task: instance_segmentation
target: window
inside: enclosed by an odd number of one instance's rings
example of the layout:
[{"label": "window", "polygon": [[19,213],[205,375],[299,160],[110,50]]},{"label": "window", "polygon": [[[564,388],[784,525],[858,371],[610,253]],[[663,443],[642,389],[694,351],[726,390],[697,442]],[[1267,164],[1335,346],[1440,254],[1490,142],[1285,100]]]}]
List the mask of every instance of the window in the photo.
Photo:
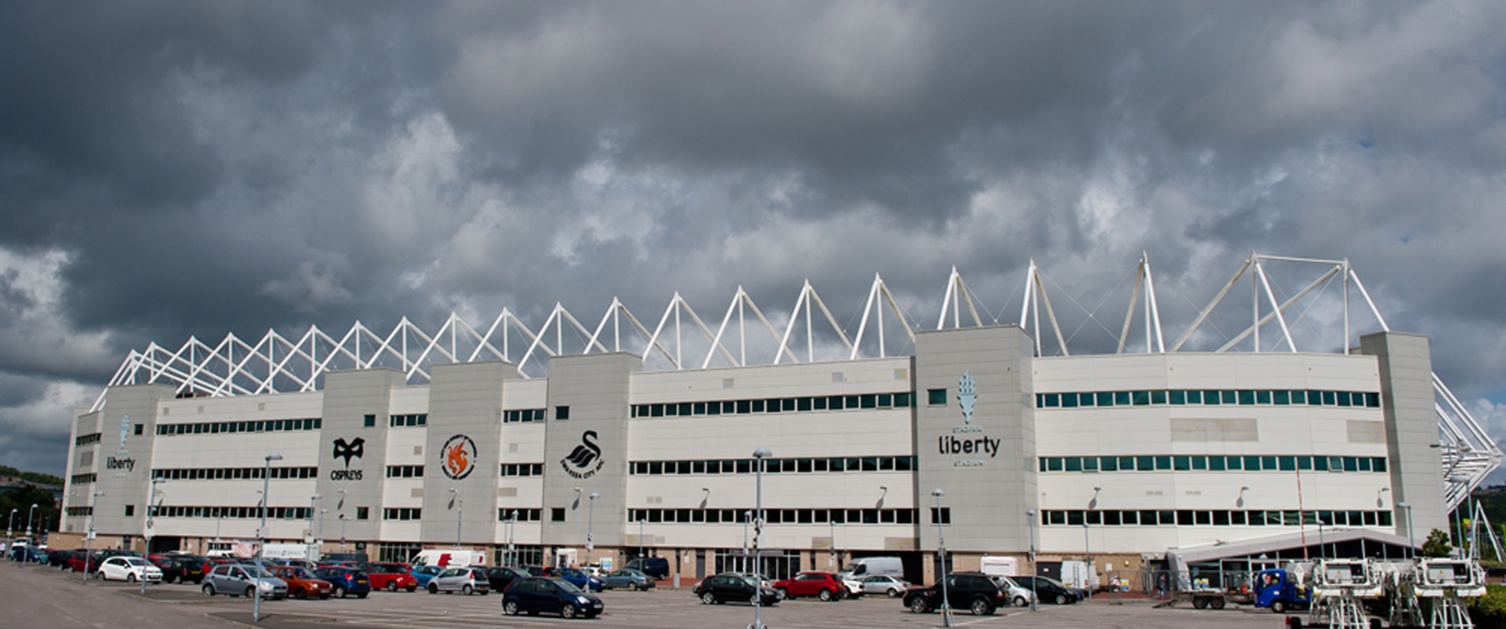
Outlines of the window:
[{"label": "window", "polygon": [[366,414],[363,418],[363,423],[364,427],[375,427],[375,414]]},{"label": "window", "polygon": [[570,407],[567,405],[562,405],[560,406],[556,406],[555,410],[556,420],[569,420]]},{"label": "window", "polygon": [[932,406],[944,406],[947,402],[947,391],[944,387],[939,389],[928,389],[928,404]]},{"label": "window", "polygon": [[565,508],[551,508],[551,522],[565,522]]},{"label": "window", "polygon": [[369,517],[369,507],[359,506],[356,509],[356,520],[367,520]]},{"label": "window", "polygon": [[124,510],[124,514],[126,517],[130,517],[134,515],[134,505],[125,505]]}]

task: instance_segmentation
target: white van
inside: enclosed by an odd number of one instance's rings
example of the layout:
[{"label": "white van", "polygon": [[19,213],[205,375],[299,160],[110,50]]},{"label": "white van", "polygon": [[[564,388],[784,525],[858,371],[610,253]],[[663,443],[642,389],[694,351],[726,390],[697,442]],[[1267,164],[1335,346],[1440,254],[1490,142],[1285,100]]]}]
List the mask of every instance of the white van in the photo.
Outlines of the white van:
[{"label": "white van", "polygon": [[446,550],[432,549],[421,551],[412,557],[410,564],[415,567],[427,565],[443,568],[449,567],[482,566],[486,565],[486,551],[463,549],[452,549]]},{"label": "white van", "polygon": [[864,557],[855,559],[839,574],[843,578],[863,578],[871,576],[890,576],[900,579],[904,579],[904,571],[902,561],[897,557]]}]

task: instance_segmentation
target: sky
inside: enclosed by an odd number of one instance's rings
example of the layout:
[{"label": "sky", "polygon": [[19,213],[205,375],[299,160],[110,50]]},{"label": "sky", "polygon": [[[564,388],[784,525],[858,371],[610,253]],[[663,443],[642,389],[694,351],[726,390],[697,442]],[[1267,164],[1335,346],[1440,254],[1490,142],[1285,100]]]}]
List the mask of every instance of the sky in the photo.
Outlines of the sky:
[{"label": "sky", "polygon": [[[1497,440],[1506,440],[1506,177],[1506,4],[1495,2],[544,2],[24,1],[9,3],[0,28],[0,464],[62,475],[74,408],[91,403],[131,350],[279,331],[295,337],[312,324],[339,333],[357,321],[385,332],[404,316],[432,331],[452,312],[483,327],[505,306],[537,328],[558,301],[590,326],[617,296],[642,319],[657,320],[675,293],[716,322],[740,285],[777,321],[785,321],[807,279],[843,325],[855,326],[876,273],[912,318],[932,328],[953,266],[992,321],[1016,323],[1027,266],[1035,260],[1074,352],[1112,351],[1142,252],[1151,262],[1168,342],[1179,335],[1251,253],[1350,261],[1392,329],[1429,335],[1435,369]],[[1331,284],[1319,305],[1301,307],[1302,350],[1329,351],[1344,346]],[[1195,349],[1213,349],[1250,322],[1250,290],[1240,287],[1195,338]],[[1312,271],[1271,265],[1289,298]],[[1261,351],[1282,351],[1277,329],[1263,328]],[[1378,329],[1356,313],[1354,335]]]}]

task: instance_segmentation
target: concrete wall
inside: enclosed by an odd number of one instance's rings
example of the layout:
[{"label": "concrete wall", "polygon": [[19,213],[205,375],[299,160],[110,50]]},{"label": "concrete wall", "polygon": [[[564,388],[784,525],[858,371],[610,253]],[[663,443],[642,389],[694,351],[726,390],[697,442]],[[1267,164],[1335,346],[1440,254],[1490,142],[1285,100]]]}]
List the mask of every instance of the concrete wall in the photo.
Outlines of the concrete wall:
[{"label": "concrete wall", "polygon": [[[1443,480],[1440,476],[1440,451],[1430,445],[1440,442],[1428,338],[1422,335],[1384,332],[1361,337],[1361,352],[1377,357],[1382,385],[1382,405],[1385,411],[1386,436],[1390,453],[1390,470],[1394,501],[1411,505],[1412,532],[1419,545],[1433,528],[1448,531],[1450,527],[1444,503]],[[1407,511],[1397,507],[1396,534],[1408,535]]]}]

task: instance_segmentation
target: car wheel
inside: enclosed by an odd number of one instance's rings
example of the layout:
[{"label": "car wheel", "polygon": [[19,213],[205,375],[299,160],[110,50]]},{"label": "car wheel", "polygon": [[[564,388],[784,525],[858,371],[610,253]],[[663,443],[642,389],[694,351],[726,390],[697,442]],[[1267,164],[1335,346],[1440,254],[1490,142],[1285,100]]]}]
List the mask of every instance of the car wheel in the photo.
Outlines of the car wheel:
[{"label": "car wheel", "polygon": [[830,601],[834,598],[830,590],[823,589],[819,591],[818,595],[818,599],[824,602]]},{"label": "car wheel", "polygon": [[1279,614],[1285,613],[1287,607],[1284,601],[1276,600],[1271,602],[1271,609],[1274,613]]},{"label": "car wheel", "polygon": [[1014,606],[1019,607],[1024,607],[1028,605],[1028,601],[1025,597],[1021,596],[1016,596],[1012,601]]},{"label": "car wheel", "polygon": [[438,589],[436,584],[430,583],[427,588],[430,594],[438,594]]},{"label": "car wheel", "polygon": [[248,586],[245,591],[244,596],[249,598],[256,595],[256,590],[255,586]]},{"label": "car wheel", "polygon": [[1219,610],[1223,609],[1226,604],[1225,600],[1221,597],[1217,598],[1210,599],[1210,605],[1212,609]]},{"label": "car wheel", "polygon": [[886,593],[889,598],[896,598],[901,596],[901,592],[896,588],[889,588]]},{"label": "car wheel", "polygon": [[1065,594],[1058,594],[1055,598],[1055,603],[1059,605],[1063,605],[1068,604],[1069,600]]},{"label": "car wheel", "polygon": [[204,584],[201,589],[201,594],[206,597],[212,597],[216,595],[216,592],[212,584]]},{"label": "car wheel", "polygon": [[1193,604],[1194,608],[1199,610],[1204,609],[1208,606],[1208,601],[1204,598],[1198,597],[1193,599]]},{"label": "car wheel", "polygon": [[992,615],[994,612],[994,608],[988,601],[981,599],[975,599],[971,605],[971,610],[974,616],[983,616]]},{"label": "car wheel", "polygon": [[508,600],[503,603],[503,613],[510,616],[515,616],[519,614],[519,608],[517,602],[514,600]]},{"label": "car wheel", "polygon": [[929,612],[928,604],[923,597],[917,596],[911,600],[908,606],[913,613],[921,614]]},{"label": "car wheel", "polygon": [[468,584],[464,584],[461,589],[461,593],[468,596],[474,593],[473,587]]},{"label": "car wheel", "polygon": [[700,598],[702,603],[706,605],[710,605],[715,602],[715,598],[712,592],[708,591],[701,594]]},{"label": "car wheel", "polygon": [[562,606],[560,612],[563,619],[573,619],[577,613],[573,605],[567,603]]},{"label": "car wheel", "polygon": [[332,595],[337,598],[345,598],[347,593],[345,588],[342,586],[335,586],[332,591]]},{"label": "car wheel", "polygon": [[398,587],[395,581],[389,581],[386,588],[389,592],[397,592]]},{"label": "car wheel", "polygon": [[293,592],[293,597],[299,599],[305,599],[309,598],[309,592],[307,588],[301,588]]},{"label": "car wheel", "polygon": [[136,583],[136,575],[133,573],[128,573],[126,580],[129,583]]},{"label": "car wheel", "polygon": [[788,591],[784,588],[776,588],[776,594],[779,599],[784,599],[789,598]]}]

